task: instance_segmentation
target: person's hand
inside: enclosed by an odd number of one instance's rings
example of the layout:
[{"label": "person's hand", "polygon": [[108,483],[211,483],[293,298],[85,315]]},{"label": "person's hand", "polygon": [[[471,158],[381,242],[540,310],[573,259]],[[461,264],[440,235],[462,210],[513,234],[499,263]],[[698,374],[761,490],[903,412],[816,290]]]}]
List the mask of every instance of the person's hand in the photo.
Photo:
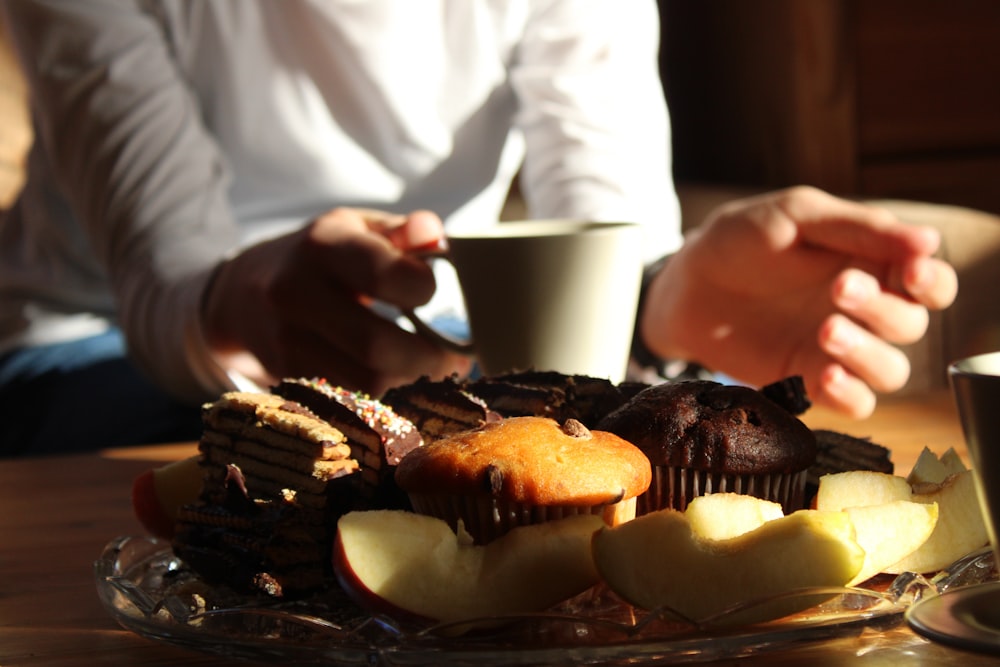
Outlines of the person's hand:
[{"label": "person's hand", "polygon": [[209,347],[227,370],[235,370],[264,386],[282,377],[320,376],[335,384],[377,396],[390,387],[426,375],[436,378],[452,373],[467,374],[471,360],[446,350],[374,313],[368,306],[374,299],[403,308],[412,308],[427,302],[436,288],[431,268],[414,252],[441,243],[444,228],[436,214],[420,211],[403,216],[358,209],[335,209],[294,233],[250,247],[220,267],[203,301],[203,327]]},{"label": "person's hand", "polygon": [[737,380],[758,386],[792,375],[802,375],[811,399],[859,418],[874,410],[876,392],[896,391],[907,382],[910,370],[907,358],[894,344],[910,344],[925,335],[929,310],[950,306],[958,290],[954,268],[932,256],[941,241],[935,229],[900,224],[888,211],[837,198],[812,188],[799,187],[727,204],[714,212],[652,281],[639,329],[649,349],[662,357],[694,360]]}]

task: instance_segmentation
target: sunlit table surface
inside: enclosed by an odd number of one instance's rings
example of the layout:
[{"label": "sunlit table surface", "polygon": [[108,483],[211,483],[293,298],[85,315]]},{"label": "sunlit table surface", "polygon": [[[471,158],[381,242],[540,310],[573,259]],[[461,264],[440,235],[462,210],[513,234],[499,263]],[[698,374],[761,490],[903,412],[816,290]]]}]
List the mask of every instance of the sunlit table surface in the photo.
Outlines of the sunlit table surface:
[{"label": "sunlit table surface", "polygon": [[[0,666],[154,666],[251,665],[256,663],[205,654],[143,638],[119,627],[102,607],[97,596],[92,568],[103,547],[116,536],[143,534],[132,514],[129,496],[132,479],[150,467],[194,454],[195,446],[191,443],[110,450],[89,455],[0,461]],[[953,446],[964,458],[966,451],[950,394],[942,392],[915,398],[885,398],[872,418],[861,422],[848,420],[816,407],[803,416],[808,425],[863,436],[891,448],[898,473],[906,474],[924,446],[940,453]],[[957,650],[919,638],[903,624],[886,632],[866,631],[855,637],[808,644],[779,652],[769,652],[723,663],[741,665],[876,665],[899,664],[932,665],[1000,665],[1000,659]]]}]

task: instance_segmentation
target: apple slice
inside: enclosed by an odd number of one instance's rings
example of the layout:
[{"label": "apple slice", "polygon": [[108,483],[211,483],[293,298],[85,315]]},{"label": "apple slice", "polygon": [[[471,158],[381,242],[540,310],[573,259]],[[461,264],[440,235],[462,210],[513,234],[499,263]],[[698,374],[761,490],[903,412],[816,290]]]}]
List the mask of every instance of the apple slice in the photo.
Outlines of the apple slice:
[{"label": "apple slice", "polygon": [[392,615],[438,621],[458,621],[513,613],[543,610],[586,590],[599,581],[590,552],[591,537],[604,523],[599,516],[583,515],[517,528],[483,546],[474,545],[464,530],[458,535],[441,519],[403,511],[384,510],[347,513],[338,521],[333,558],[334,571],[341,585],[360,605]]},{"label": "apple slice", "polygon": [[913,486],[929,483],[938,484],[942,483],[948,476],[968,469],[954,448],[950,448],[939,457],[926,446],[921,452],[911,471],[907,477],[907,481]]},{"label": "apple slice", "polygon": [[[847,511],[855,527],[857,541],[866,551],[865,565],[850,583],[855,585],[883,572],[926,542],[936,526],[940,510],[932,504],[914,502],[912,488],[905,477],[870,471],[849,471],[820,477],[815,508],[820,511]],[[938,465],[938,459],[932,455],[934,465]]]},{"label": "apple slice", "polygon": [[145,471],[134,480],[131,491],[131,499],[134,515],[151,535],[166,539],[172,539],[177,511],[181,506],[195,501],[201,491],[202,481],[202,474],[198,464],[199,456],[194,456]]},{"label": "apple slice", "polygon": [[[823,476],[820,481],[816,502],[816,509],[830,511],[891,504],[895,501],[910,501],[928,505],[937,504],[937,517],[930,535],[910,553],[903,555],[899,561],[884,564],[885,572],[896,574],[906,571],[922,573],[935,572],[989,542],[979,506],[971,473],[953,448],[940,457],[925,447],[907,478],[868,471],[853,471]],[[927,517],[919,518],[919,512],[911,508],[904,510],[898,508],[871,510],[876,515],[868,518],[868,523],[857,526],[858,540],[870,553],[862,575],[875,566],[875,561],[883,562],[890,557],[885,551],[893,540],[901,550],[903,544],[916,542],[924,529]],[[890,512],[893,516],[877,517],[879,512]],[[856,518],[863,515],[852,509]],[[899,511],[909,512],[904,517]]]},{"label": "apple slice", "polygon": [[[613,528],[604,526],[593,538],[594,562],[607,584],[624,599],[648,611],[667,606],[694,621],[718,624],[746,624],[778,618],[813,606],[828,598],[826,594],[772,597],[810,587],[843,586],[856,576],[864,562],[864,552],[854,539],[854,530],[847,513],[804,510],[765,523],[748,533],[726,540],[707,540],[695,534],[685,514],[674,510],[660,510]],[[712,618],[739,603],[772,599],[717,618]]]},{"label": "apple slice", "polygon": [[896,574],[908,571],[919,573],[929,573],[941,570],[963,556],[986,545],[989,540],[976,492],[973,472],[967,469],[947,476],[940,484],[928,483],[915,485],[913,497],[914,502],[938,504],[939,517],[931,536],[915,551],[889,567],[885,571]]},{"label": "apple slice", "polygon": [[924,483],[941,483],[949,474],[947,468],[941,460],[933,451],[926,447],[924,447],[906,478],[908,482],[911,486]]},{"label": "apple slice", "polygon": [[964,471],[968,469],[964,462],[954,448],[950,448],[938,458],[945,469],[946,475],[949,475]]},{"label": "apple slice", "polygon": [[782,506],[778,503],[747,495],[732,493],[714,493],[693,498],[686,508],[685,513],[693,531],[703,538],[714,540],[729,539],[758,528],[768,521],[784,517]]},{"label": "apple slice", "polygon": [[909,501],[912,496],[912,489],[906,478],[886,473],[858,470],[825,475],[820,478],[816,497],[815,508],[821,511],[841,511],[846,508],[882,504],[900,500]]},{"label": "apple slice", "polygon": [[847,508],[846,511],[855,529],[857,542],[865,550],[865,560],[861,570],[847,585],[854,586],[888,570],[893,565],[916,550],[929,539],[938,521],[938,507],[936,503],[924,503],[899,500],[888,503]]}]

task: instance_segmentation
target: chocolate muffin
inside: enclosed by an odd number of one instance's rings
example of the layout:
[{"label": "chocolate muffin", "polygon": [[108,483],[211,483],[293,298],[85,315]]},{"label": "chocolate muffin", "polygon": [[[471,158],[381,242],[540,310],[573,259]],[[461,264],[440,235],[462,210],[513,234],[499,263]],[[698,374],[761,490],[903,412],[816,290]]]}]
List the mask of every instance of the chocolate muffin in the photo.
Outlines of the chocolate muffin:
[{"label": "chocolate muffin", "polygon": [[642,391],[623,406],[604,417],[597,425],[597,429],[614,433],[634,444],[646,454],[652,465],[653,478],[649,489],[637,500],[637,515],[668,507],[683,510],[693,497],[718,492],[741,493],[779,502],[786,513],[803,508],[807,471],[817,456],[817,443],[813,432],[795,416],[760,392],[752,388],[699,380],[655,385]]},{"label": "chocolate muffin", "polygon": [[635,498],[649,487],[651,472],[649,461],[636,447],[614,434],[588,429],[579,421],[570,419],[561,424],[547,417],[521,416],[484,424],[476,429],[448,436],[410,452],[396,470],[396,483],[407,493],[416,512],[441,518],[456,528],[459,519],[477,543],[486,543],[517,526],[543,522],[577,514],[598,514],[611,526],[635,517]]}]

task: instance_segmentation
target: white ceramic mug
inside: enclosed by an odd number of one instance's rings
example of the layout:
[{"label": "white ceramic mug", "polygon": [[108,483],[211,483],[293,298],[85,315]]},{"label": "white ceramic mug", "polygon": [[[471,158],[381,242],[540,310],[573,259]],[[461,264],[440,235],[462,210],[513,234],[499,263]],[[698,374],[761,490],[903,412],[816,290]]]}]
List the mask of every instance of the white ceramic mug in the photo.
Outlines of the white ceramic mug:
[{"label": "white ceramic mug", "polygon": [[601,377],[618,383],[625,378],[641,283],[643,252],[641,226],[631,223],[610,223],[569,220],[533,220],[501,223],[486,230],[449,234],[444,255],[455,267],[466,304],[472,336],[471,344],[464,347],[438,335],[411,312],[406,313],[419,331],[452,348],[476,354],[484,373],[492,375],[510,371],[531,369]]},{"label": "white ceramic mug", "polygon": [[973,467],[980,504],[997,561],[1000,562],[1000,545],[997,540],[1000,524],[1000,351],[968,357],[952,363],[948,369],[948,373]]}]

